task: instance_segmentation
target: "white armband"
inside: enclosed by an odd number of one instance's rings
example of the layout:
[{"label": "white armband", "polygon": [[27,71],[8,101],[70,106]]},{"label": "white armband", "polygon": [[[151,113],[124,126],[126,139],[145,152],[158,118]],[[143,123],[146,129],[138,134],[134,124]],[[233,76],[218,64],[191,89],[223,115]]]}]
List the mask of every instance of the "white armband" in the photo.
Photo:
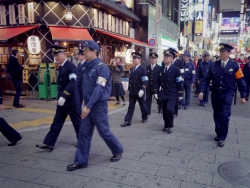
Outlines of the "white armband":
[{"label": "white armband", "polygon": [[97,82],[95,83],[102,85],[104,87],[105,87],[107,80],[106,79],[102,77],[98,77]]},{"label": "white armband", "polygon": [[176,82],[178,83],[183,81],[183,78],[180,76],[176,78]]},{"label": "white armband", "polygon": [[192,70],[192,74],[195,74],[195,70]]},{"label": "white armband", "polygon": [[74,79],[76,80],[77,76],[75,73],[71,73],[69,76],[69,80]]},{"label": "white armband", "polygon": [[183,73],[184,73],[184,69],[180,69],[180,72]]},{"label": "white armband", "polygon": [[148,81],[148,76],[143,76],[142,79],[142,83],[144,81]]}]

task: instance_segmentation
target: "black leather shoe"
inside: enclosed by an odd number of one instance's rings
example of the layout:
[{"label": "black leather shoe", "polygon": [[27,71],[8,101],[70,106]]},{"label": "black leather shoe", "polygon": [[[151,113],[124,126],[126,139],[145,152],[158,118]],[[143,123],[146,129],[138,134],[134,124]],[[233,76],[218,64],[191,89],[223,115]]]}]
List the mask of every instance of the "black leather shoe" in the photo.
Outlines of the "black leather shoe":
[{"label": "black leather shoe", "polygon": [[131,123],[126,121],[124,123],[119,126],[124,127],[131,126]]},{"label": "black leather shoe", "polygon": [[199,106],[202,106],[202,103],[199,103]]},{"label": "black leather shoe", "polygon": [[37,145],[35,146],[41,149],[47,149],[51,151],[53,150],[53,147],[51,146],[45,145],[47,144],[43,144],[41,145]]},{"label": "black leather shoe", "polygon": [[112,163],[113,162],[118,162],[122,157],[122,155],[123,151],[120,153],[115,155],[110,159]]},{"label": "black leather shoe", "polygon": [[83,168],[87,168],[89,166],[87,165],[78,165],[72,164],[67,166],[67,171],[72,171]]},{"label": "black leather shoe", "polygon": [[178,109],[183,109],[185,107],[183,106],[178,106]]},{"label": "black leather shoe", "polygon": [[247,101],[250,99],[246,98],[246,102]]},{"label": "black leather shoe", "polygon": [[216,136],[214,139],[214,141],[218,141],[217,142],[221,140]]},{"label": "black leather shoe", "polygon": [[164,132],[168,131],[168,128],[165,127],[161,130]]},{"label": "black leather shoe", "polygon": [[26,106],[19,104],[21,105],[15,106],[13,107],[17,108],[24,108]]},{"label": "black leather shoe", "polygon": [[8,146],[12,146],[16,145],[16,143],[22,139],[22,136],[20,135],[19,139],[10,143],[9,145],[8,143]]},{"label": "black leather shoe", "polygon": [[190,107],[185,106],[184,109],[186,110]]},{"label": "black leather shoe", "polygon": [[206,107],[206,104],[203,104],[203,107]]},{"label": "black leather shoe", "polygon": [[222,140],[218,142],[218,146],[220,147],[224,147],[225,143],[225,142],[226,141]]},{"label": "black leather shoe", "polygon": [[167,133],[170,134],[174,131],[173,130],[172,128],[168,128]]},{"label": "black leather shoe", "polygon": [[142,119],[141,123],[145,123],[149,120],[147,119],[143,120]]}]

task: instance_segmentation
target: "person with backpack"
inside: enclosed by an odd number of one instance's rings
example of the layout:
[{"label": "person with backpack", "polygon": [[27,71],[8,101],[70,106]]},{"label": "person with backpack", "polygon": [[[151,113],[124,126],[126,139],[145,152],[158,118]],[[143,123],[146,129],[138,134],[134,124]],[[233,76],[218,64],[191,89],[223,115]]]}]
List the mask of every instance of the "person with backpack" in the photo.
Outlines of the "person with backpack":
[{"label": "person with backpack", "polygon": [[123,101],[123,105],[127,105],[126,104],[124,97],[125,94],[124,89],[122,83],[122,77],[124,74],[123,64],[122,66],[121,63],[121,59],[120,57],[116,57],[115,61],[112,61],[110,67],[112,78],[112,91],[111,96],[115,96],[117,101],[116,104],[117,105],[121,104],[120,103],[119,97],[121,97],[122,101]]},{"label": "person with backpack", "polygon": [[14,96],[13,106],[17,108],[23,108],[26,106],[19,104],[22,88],[22,82],[23,78],[22,74],[24,67],[25,66],[20,65],[18,61],[19,53],[20,52],[16,49],[15,49],[13,50],[12,51],[12,56],[9,57],[9,63],[8,61],[7,71],[10,73],[11,79],[15,87],[16,91],[15,98]]}]

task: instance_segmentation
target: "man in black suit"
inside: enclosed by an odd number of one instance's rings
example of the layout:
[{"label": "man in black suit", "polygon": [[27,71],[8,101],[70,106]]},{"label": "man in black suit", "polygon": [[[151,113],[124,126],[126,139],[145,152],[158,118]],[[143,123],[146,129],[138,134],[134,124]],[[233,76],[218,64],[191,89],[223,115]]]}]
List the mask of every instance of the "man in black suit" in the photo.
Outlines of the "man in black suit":
[{"label": "man in black suit", "polygon": [[82,93],[83,93],[82,89],[83,89],[82,87],[83,77],[85,70],[85,65],[86,67],[84,52],[83,50],[79,50],[78,55],[78,60],[79,62],[77,66],[77,84],[79,96],[80,103],[81,105],[83,101],[83,97]]},{"label": "man in black suit", "polygon": [[[0,132],[12,143],[8,144],[8,146],[12,146],[16,145],[16,143],[22,139],[22,136],[16,131],[2,118],[0,118]],[[2,103],[3,103],[2,98],[2,92],[0,88],[0,111],[2,111],[4,109]]]},{"label": "man in black suit", "polygon": [[183,78],[182,80],[180,69],[175,66],[171,65],[171,64],[176,56],[176,52],[169,49],[164,51],[164,60],[165,66],[161,67],[156,84],[156,88],[160,88],[161,87],[160,91],[156,89],[155,96],[157,99],[159,94],[159,98],[162,102],[163,115],[164,123],[164,127],[162,131],[166,131],[168,134],[172,133],[173,129],[174,107],[176,103],[178,97],[182,97],[183,87]]},{"label": "man in black suit", "polygon": [[19,64],[18,59],[19,55],[19,51],[17,49],[13,49],[15,50],[12,50],[12,56],[9,57],[9,63],[8,61],[9,66],[11,79],[15,87],[16,91],[15,98],[14,96],[13,106],[17,108],[23,108],[24,106],[19,103],[22,89],[22,80],[23,80],[22,76],[22,72],[24,68],[24,67]]},{"label": "man in black suit", "polygon": [[68,115],[69,115],[74,127],[76,134],[76,138],[78,134],[81,122],[81,118],[80,114],[81,114],[79,105],[79,96],[77,88],[77,74],[76,67],[74,64],[67,60],[66,47],[55,45],[50,48],[52,48],[52,52],[57,63],[60,64],[58,80],[58,100],[56,112],[53,122],[51,125],[49,133],[46,136],[42,145],[35,145],[41,149],[48,149],[52,151],[64,123]]},{"label": "man in black suit", "polygon": [[148,81],[147,70],[145,67],[141,66],[141,60],[142,56],[141,54],[137,52],[133,52],[132,54],[134,67],[130,69],[129,84],[128,90],[129,92],[129,105],[127,114],[125,117],[125,122],[120,126],[122,127],[131,126],[131,122],[133,115],[135,107],[137,100],[139,104],[141,109],[142,115],[142,123],[146,123],[148,120],[148,113],[145,100],[146,100],[146,89]]},{"label": "man in black suit", "polygon": [[[155,85],[156,80],[159,70],[161,66],[157,65],[157,60],[158,56],[156,53],[152,53],[149,55],[150,59],[150,66],[149,64],[146,68],[149,81],[146,90],[146,104],[148,112],[148,116],[149,115],[151,114],[152,96],[154,95]],[[160,111],[162,110],[160,101],[157,99],[156,99],[158,106],[158,113],[162,112]]]}]

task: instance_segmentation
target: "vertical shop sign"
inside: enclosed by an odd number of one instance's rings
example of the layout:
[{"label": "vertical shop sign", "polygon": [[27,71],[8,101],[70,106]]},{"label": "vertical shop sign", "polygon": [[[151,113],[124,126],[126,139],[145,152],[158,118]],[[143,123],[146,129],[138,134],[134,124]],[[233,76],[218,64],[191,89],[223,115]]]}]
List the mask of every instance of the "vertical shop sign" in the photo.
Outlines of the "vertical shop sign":
[{"label": "vertical shop sign", "polygon": [[97,9],[94,9],[94,27],[98,27],[98,13]]},{"label": "vertical shop sign", "polygon": [[180,21],[183,22],[188,20],[189,10],[188,12],[189,4],[189,0],[181,0],[181,5],[180,9],[181,9]]},{"label": "vertical shop sign", "polygon": [[106,11],[104,14],[104,27],[103,25],[105,31],[106,29],[107,31],[107,27],[108,17]]},{"label": "vertical shop sign", "polygon": [[126,36],[130,35],[129,34],[129,24],[130,23],[126,22]]},{"label": "vertical shop sign", "polygon": [[6,11],[5,6],[0,6],[0,25],[6,25]]},{"label": "vertical shop sign", "polygon": [[112,15],[109,14],[108,17],[108,31],[112,31]]},{"label": "vertical shop sign", "polygon": [[39,37],[35,36],[29,36],[27,40],[28,48],[30,54],[36,54],[40,53],[41,49],[41,45],[40,42]]},{"label": "vertical shop sign", "polygon": [[28,23],[34,23],[35,22],[34,17],[34,6],[32,2],[27,4],[29,5],[27,6],[28,8]]},{"label": "vertical shop sign", "polygon": [[119,24],[120,29],[119,30],[119,34],[121,34],[122,36],[123,32],[122,33],[123,25],[123,21],[124,20],[120,19]]},{"label": "vertical shop sign", "polygon": [[103,16],[102,18],[103,12],[101,11],[99,11],[99,28],[103,29],[101,28],[103,28],[103,23],[102,25],[103,21]]},{"label": "vertical shop sign", "polygon": [[123,35],[126,35],[126,21],[123,21]]},{"label": "vertical shop sign", "polygon": [[19,24],[25,24],[25,15],[24,8],[24,4],[18,4],[18,10]]},{"label": "vertical shop sign", "polygon": [[196,3],[195,8],[196,13],[195,20],[195,35],[198,36],[202,35],[203,31],[203,27],[204,13],[204,0],[196,0],[197,5]]},{"label": "vertical shop sign", "polygon": [[116,17],[116,22],[115,20],[116,24],[116,31],[114,32],[119,33],[119,18]]},{"label": "vertical shop sign", "polygon": [[9,5],[9,21],[10,25],[15,24],[16,24],[15,8],[15,6],[13,5]]},{"label": "vertical shop sign", "polygon": [[112,16],[112,32],[114,32],[115,33],[116,28],[115,30],[116,27],[115,18],[116,17]]}]

